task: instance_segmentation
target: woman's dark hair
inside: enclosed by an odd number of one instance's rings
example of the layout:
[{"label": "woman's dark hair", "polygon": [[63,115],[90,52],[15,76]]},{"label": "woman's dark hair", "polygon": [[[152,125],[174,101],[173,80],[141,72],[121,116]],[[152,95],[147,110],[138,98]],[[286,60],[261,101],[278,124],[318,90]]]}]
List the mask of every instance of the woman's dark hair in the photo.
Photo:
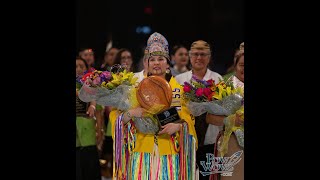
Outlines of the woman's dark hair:
[{"label": "woman's dark hair", "polygon": [[79,60],[83,61],[85,65],[87,70],[90,70],[87,68],[89,68],[88,64],[84,59],[79,56],[77,56],[76,59],[76,61]]},{"label": "woman's dark hair", "polygon": [[[132,56],[132,55],[131,51],[125,48],[123,48],[119,50],[116,55],[115,58],[114,64],[120,64],[121,66],[121,54],[126,51],[130,52],[131,56]],[[133,63],[130,68],[130,71],[133,72]]]},{"label": "woman's dark hair", "polygon": [[111,47],[109,50],[104,52],[104,56],[102,57],[104,57],[112,50],[110,49],[115,49],[119,50],[119,48],[117,47]]},{"label": "woman's dark hair", "polygon": [[165,78],[168,82],[169,82],[172,76],[171,71],[168,73],[166,73]]},{"label": "woman's dark hair", "polygon": [[94,53],[93,49],[91,48],[80,48],[78,52],[79,57],[80,55],[80,53],[86,50],[90,50]]},{"label": "woman's dark hair", "polygon": [[181,44],[176,44],[178,45],[173,46],[171,53],[171,55],[175,55],[175,53],[176,53],[178,49],[183,48],[187,49],[187,50],[189,49],[185,48],[187,47]]}]

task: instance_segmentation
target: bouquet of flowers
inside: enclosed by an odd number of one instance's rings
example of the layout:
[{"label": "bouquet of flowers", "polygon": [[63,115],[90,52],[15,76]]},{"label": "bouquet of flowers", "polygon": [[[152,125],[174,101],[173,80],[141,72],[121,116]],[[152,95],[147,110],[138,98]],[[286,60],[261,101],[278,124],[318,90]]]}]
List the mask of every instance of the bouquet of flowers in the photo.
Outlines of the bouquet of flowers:
[{"label": "bouquet of flowers", "polygon": [[214,80],[211,79],[207,81],[197,79],[194,75],[190,82],[185,82],[183,87],[184,91],[184,98],[186,99],[188,108],[194,116],[199,116],[202,114],[207,112],[211,114],[228,116],[235,113],[241,106],[243,102],[243,90],[240,88],[234,88],[232,84],[221,81],[219,83],[215,84]]},{"label": "bouquet of flowers", "polygon": [[103,106],[111,106],[115,107],[120,110],[125,110],[137,103],[132,102],[131,100],[136,98],[131,97],[136,94],[134,86],[136,82],[137,78],[135,78],[133,72],[128,72],[119,65],[115,66],[116,67],[120,67],[116,72],[102,71],[95,70],[87,73],[83,76],[81,80],[83,83],[83,85],[79,92],[79,97],[82,101],[86,102],[95,101],[99,104]]}]

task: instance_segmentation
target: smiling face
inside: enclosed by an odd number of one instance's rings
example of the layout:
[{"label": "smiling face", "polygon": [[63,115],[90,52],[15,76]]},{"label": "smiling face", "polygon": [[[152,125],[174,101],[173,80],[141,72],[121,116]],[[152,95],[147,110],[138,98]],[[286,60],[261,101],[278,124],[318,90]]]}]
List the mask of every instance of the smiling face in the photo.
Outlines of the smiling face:
[{"label": "smiling face", "polygon": [[163,56],[151,56],[149,59],[148,70],[152,75],[161,76],[165,77],[166,71],[169,67],[169,65],[166,58]]},{"label": "smiling face", "polygon": [[83,75],[84,73],[87,69],[86,65],[84,61],[80,59],[77,59],[76,62],[76,76]]},{"label": "smiling face", "polygon": [[94,57],[94,53],[92,49],[88,49],[81,51],[80,54],[79,54],[82,59],[86,60],[87,64],[90,66],[92,66],[93,65],[95,60]]},{"label": "smiling face", "polygon": [[242,55],[237,59],[235,69],[235,74],[238,79],[243,82],[244,82],[244,55]]},{"label": "smiling face", "polygon": [[190,56],[190,61],[194,70],[201,70],[206,69],[210,61],[210,56],[211,58],[210,51],[211,50],[205,49],[192,49],[189,54]]}]

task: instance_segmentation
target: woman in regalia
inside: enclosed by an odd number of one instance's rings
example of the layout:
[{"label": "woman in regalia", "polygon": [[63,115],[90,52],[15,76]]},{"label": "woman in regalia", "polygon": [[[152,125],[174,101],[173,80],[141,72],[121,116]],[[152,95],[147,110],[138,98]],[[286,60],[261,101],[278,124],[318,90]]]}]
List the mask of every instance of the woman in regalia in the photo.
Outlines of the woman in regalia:
[{"label": "woman in regalia", "polygon": [[[170,60],[168,48],[168,43],[164,36],[158,33],[153,33],[149,38],[147,42],[147,46],[145,50],[145,57],[148,63],[148,76],[155,76],[159,77],[170,85],[171,89],[169,98],[172,98],[170,107],[176,108],[181,121],[174,123],[169,123],[161,127],[157,133],[153,134],[145,134],[137,129],[138,123],[145,118],[146,109],[140,106],[126,111],[122,111],[115,109],[112,110],[109,117],[112,124],[112,136],[114,143],[114,168],[113,175],[115,179],[142,180],[191,180],[195,179],[195,153],[197,146],[197,138],[194,126],[194,121],[190,113],[181,97],[183,89],[171,74],[169,70],[169,66]],[[144,86],[139,90],[144,91],[148,91],[148,87]]]},{"label": "woman in regalia", "polygon": [[[215,154],[218,157],[231,157],[238,158],[232,166],[233,166],[232,174],[229,176],[225,176],[222,174],[214,173],[216,174],[211,175],[210,180],[244,180],[244,155],[243,151],[244,145],[244,122],[243,109],[241,109],[234,114],[233,118],[228,118],[224,116],[213,115],[208,113],[206,120],[209,123],[220,126],[224,124],[224,130],[219,133],[216,144],[217,146]],[[234,67],[235,71],[233,75],[224,80],[227,83],[231,83],[234,88],[240,88],[244,91],[244,42],[240,44],[239,51],[236,56]]]}]

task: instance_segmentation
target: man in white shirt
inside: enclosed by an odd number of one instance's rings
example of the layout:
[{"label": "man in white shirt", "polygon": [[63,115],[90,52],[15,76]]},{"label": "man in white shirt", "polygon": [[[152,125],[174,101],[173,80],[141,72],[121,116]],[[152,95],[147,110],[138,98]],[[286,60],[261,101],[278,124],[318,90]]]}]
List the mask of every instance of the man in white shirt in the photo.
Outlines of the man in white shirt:
[{"label": "man in white shirt", "polygon": [[[189,53],[190,61],[192,65],[192,69],[184,73],[180,74],[175,77],[179,84],[183,85],[185,81],[186,82],[190,82],[192,75],[195,75],[198,79],[202,80],[206,80],[213,79],[215,84],[219,83],[219,78],[222,79],[221,75],[215,72],[208,69],[208,65],[210,61],[211,57],[211,53],[210,46],[206,41],[199,40],[192,43]],[[205,120],[206,116],[206,113],[200,116],[195,117],[195,126],[198,139],[197,161],[198,166],[200,171],[205,172],[205,171],[200,162],[202,161],[207,162],[206,153],[210,153],[213,154],[214,150],[214,144],[216,141],[217,136],[219,132],[223,126],[216,126],[211,124],[207,124]],[[199,180],[209,179],[209,176],[202,176],[200,173]]]}]

